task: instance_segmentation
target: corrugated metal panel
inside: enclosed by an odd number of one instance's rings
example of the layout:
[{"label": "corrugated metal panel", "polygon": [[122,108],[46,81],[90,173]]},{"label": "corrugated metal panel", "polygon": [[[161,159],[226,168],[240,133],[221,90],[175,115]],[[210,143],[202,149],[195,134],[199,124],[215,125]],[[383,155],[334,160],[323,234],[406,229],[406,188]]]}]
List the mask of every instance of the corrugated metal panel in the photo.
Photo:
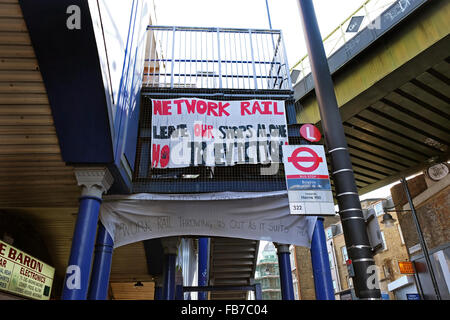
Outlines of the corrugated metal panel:
[{"label": "corrugated metal panel", "polygon": [[46,91],[27,29],[17,0],[2,0],[0,4],[0,207],[8,207],[77,206],[79,193],[72,167],[67,167],[61,159],[60,150]]}]

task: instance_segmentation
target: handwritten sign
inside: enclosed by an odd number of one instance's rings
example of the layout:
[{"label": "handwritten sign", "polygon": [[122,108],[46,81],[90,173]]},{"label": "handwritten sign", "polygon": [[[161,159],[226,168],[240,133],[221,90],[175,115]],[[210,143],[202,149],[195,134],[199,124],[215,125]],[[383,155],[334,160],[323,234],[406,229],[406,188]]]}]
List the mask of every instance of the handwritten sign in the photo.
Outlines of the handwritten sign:
[{"label": "handwritten sign", "polygon": [[287,140],[287,128],[284,101],[266,100],[232,101],[216,101],[193,98],[152,100],[152,128],[151,167],[156,168],[176,168],[194,166],[230,166],[238,164],[265,164],[281,161],[281,147]]},{"label": "handwritten sign", "polygon": [[54,268],[35,258],[0,240],[0,290],[26,297],[39,300],[49,300],[55,270]]},{"label": "handwritten sign", "polygon": [[214,194],[199,194],[192,198],[181,195],[141,194],[126,196],[106,196],[101,207],[100,217],[103,224],[114,240],[115,247],[135,242],[159,237],[192,235],[217,236],[270,241],[309,247],[316,217],[309,217],[293,216],[289,214],[289,204],[286,191],[263,193],[230,192]]}]

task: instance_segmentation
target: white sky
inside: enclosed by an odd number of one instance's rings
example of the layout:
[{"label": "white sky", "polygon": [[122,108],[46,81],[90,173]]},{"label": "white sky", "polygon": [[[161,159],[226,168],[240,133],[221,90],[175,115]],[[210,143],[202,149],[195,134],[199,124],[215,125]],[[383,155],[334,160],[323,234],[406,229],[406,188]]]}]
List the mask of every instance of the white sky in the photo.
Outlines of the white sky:
[{"label": "white sky", "polygon": [[[269,29],[269,24],[265,0],[154,0],[156,8],[157,20],[157,25],[178,26],[221,27],[264,29]],[[272,29],[281,29],[284,35],[289,65],[292,66],[307,53],[304,43],[303,30],[301,26],[299,9],[297,4],[298,0],[268,0],[272,25]],[[313,0],[323,38],[327,35],[365,1],[363,0]]]}]

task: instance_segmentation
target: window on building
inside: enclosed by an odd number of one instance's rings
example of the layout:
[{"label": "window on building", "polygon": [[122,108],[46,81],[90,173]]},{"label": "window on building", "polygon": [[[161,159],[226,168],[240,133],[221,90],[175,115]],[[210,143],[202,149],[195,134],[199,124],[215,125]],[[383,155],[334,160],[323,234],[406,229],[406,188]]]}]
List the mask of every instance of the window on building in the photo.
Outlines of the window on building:
[{"label": "window on building", "polygon": [[294,283],[294,296],[295,300],[299,300],[300,299],[299,296],[297,283]]},{"label": "window on building", "polygon": [[342,246],[344,247],[341,247],[341,251],[343,260],[343,264],[346,264],[346,262],[348,259],[348,255],[346,246]]},{"label": "window on building", "polygon": [[391,276],[391,274],[389,266],[385,265],[383,265],[383,270],[385,278],[390,278]]},{"label": "window on building", "polygon": [[328,252],[328,256],[329,260],[330,268],[334,268],[335,267],[333,261],[332,253],[329,251]]},{"label": "window on building", "polygon": [[332,281],[333,284],[334,292],[337,292],[337,285],[335,280]]},{"label": "window on building", "polygon": [[348,282],[349,288],[353,288],[353,281],[351,277],[348,277]]},{"label": "window on building", "polygon": [[294,250],[290,250],[290,258],[291,270],[295,270],[296,269],[295,258],[295,253],[294,255],[295,251]]},{"label": "window on building", "polygon": [[373,206],[373,208],[376,214],[376,216],[379,216],[384,214],[383,203],[381,202],[379,202]]},{"label": "window on building", "polygon": [[297,276],[295,272],[292,272],[293,285],[294,291],[294,296],[295,300],[299,300],[298,289],[298,281]]},{"label": "window on building", "polygon": [[333,232],[331,227],[329,228],[327,228],[326,231],[327,239],[331,239],[333,236]]},{"label": "window on building", "polygon": [[381,231],[381,235],[383,243],[383,251],[387,250],[388,249],[386,243],[385,236],[383,231]]},{"label": "window on building", "polygon": [[398,223],[397,228],[401,239],[401,243],[404,244],[405,244],[405,243],[402,231],[400,226]]}]

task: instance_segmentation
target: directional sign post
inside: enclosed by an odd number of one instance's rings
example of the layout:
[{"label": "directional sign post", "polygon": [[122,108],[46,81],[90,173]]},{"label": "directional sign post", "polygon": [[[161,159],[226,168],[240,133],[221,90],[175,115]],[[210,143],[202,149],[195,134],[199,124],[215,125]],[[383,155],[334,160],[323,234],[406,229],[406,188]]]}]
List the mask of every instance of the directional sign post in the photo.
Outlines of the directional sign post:
[{"label": "directional sign post", "polygon": [[290,145],[284,145],[283,150],[286,181],[291,214],[300,215],[335,216],[335,212],[333,199],[324,149],[322,145],[302,145],[298,146]]}]

